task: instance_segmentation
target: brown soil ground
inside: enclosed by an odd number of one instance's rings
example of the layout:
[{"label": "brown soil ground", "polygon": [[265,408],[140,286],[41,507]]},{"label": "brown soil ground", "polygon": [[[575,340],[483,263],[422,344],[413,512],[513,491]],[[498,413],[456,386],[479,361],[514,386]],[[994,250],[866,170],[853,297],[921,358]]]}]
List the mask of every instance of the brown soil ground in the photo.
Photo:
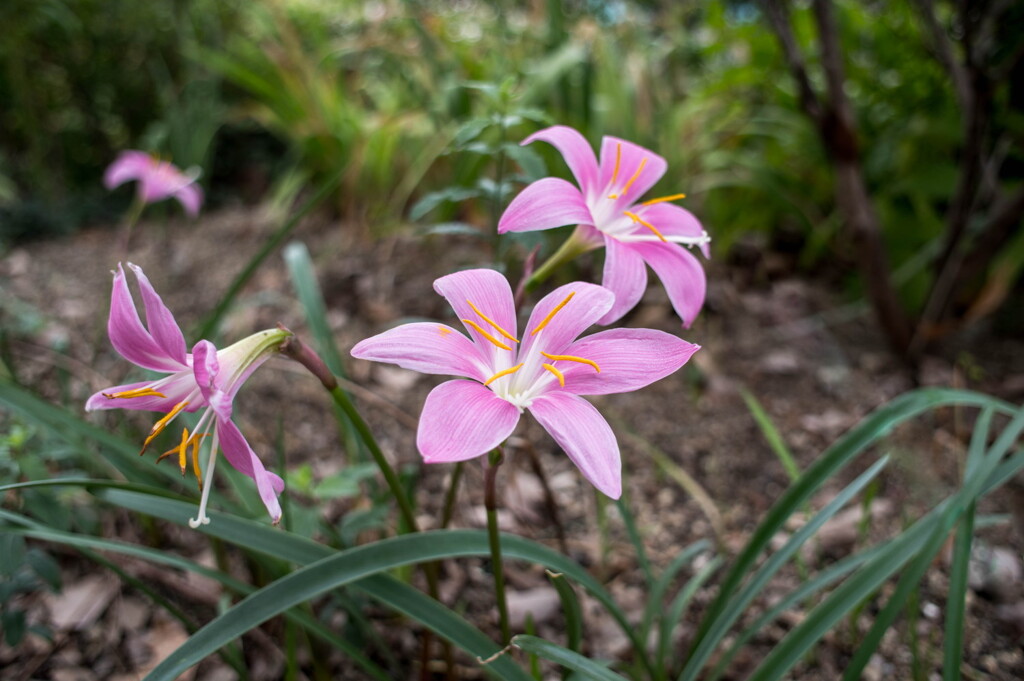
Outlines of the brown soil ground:
[{"label": "brown soil ground", "polygon": [[[872,409],[920,383],[974,388],[1019,402],[1024,391],[1021,341],[995,337],[982,328],[951,342],[942,356],[929,358],[915,377],[889,355],[861,305],[840,306],[829,287],[796,275],[784,257],[765,252],[744,266],[710,263],[708,306],[684,337],[703,346],[688,368],[642,391],[593,399],[619,434],[629,503],[655,569],[663,568],[683,547],[703,538],[717,544],[728,557],[736,553],[790,481],[744,403],[743,390],[757,396],[802,468]],[[89,393],[125,379],[131,367],[113,352],[105,336],[111,269],[120,258],[141,264],[185,330],[194,327],[278,224],[257,210],[237,208],[204,217],[196,223],[140,224],[126,259],[112,230],[88,230],[65,240],[28,244],[0,258],[0,308],[20,380],[75,410]],[[420,466],[414,443],[416,417],[424,396],[441,379],[350,359],[348,348],[404,317],[444,318],[449,312],[430,282],[458,268],[484,265],[490,258],[486,240],[467,236],[391,236],[371,241],[339,225],[312,218],[294,233],[312,252],[338,344],[348,361],[352,393],[384,448],[399,466],[418,469],[417,497],[421,524],[436,527],[451,466]],[[133,679],[180,643],[186,632],[135,588],[77,554],[50,547],[62,566],[63,594],[20,597],[31,620],[54,628],[54,642],[30,634],[17,649],[0,644],[3,679]],[[569,552],[602,579],[631,617],[638,616],[647,600],[645,583],[616,507],[606,505],[607,531],[600,532],[596,495],[538,425],[525,419],[508,448],[508,464],[500,470],[504,529],[556,546],[560,527]],[[943,411],[920,418],[862,457],[810,504],[817,509],[884,452],[893,456],[865,518],[858,505],[824,528],[802,558],[812,571],[896,532],[954,489],[974,413]],[[1024,611],[1020,522],[1009,521],[979,531],[978,574],[968,595],[964,679],[1024,678]],[[326,396],[314,380],[283,359],[257,373],[236,402],[235,417],[257,452],[273,452],[280,422],[290,468],[306,464],[318,480],[347,465]],[[916,663],[929,680],[940,670],[949,558],[941,557],[923,580],[913,624],[903,617],[886,637],[865,678],[910,679]],[[280,254],[274,254],[250,281],[224,326],[223,338],[236,338],[280,322],[302,335],[307,331]],[[202,623],[213,616],[225,596],[209,581],[110,555],[111,560]],[[215,560],[210,543],[189,530],[145,523],[118,510],[103,510],[98,521],[104,536],[175,551],[201,561]],[[511,562],[508,577],[519,630],[528,610],[540,635],[564,641],[559,603],[541,569]],[[485,560],[461,560],[443,566],[442,599],[495,634],[490,577]],[[845,621],[791,673],[797,679],[836,679],[882,603],[867,603],[856,622]],[[244,658],[254,680],[284,678],[283,625],[274,621],[243,639]],[[419,660],[419,631],[372,605],[366,613],[407,675]],[[613,660],[628,655],[627,641],[595,604],[585,600],[587,653]],[[806,612],[793,610],[756,637],[731,667],[726,678],[742,679]],[[482,527],[482,462],[469,462],[452,525]],[[654,278],[645,299],[625,323],[680,332],[663,291]],[[674,650],[684,652],[715,589],[714,580],[695,597],[690,613],[675,633]],[[802,580],[790,566],[778,575],[743,620],[745,624]],[[983,502],[979,514],[1018,513],[1024,486],[1011,486]],[[148,429],[148,415],[112,411],[89,419],[114,429]],[[363,497],[330,500],[314,510],[333,523],[369,503]],[[707,497],[702,504],[656,460],[661,454],[691,477]],[[192,679],[232,679],[238,675],[217,658],[202,663]],[[339,653],[323,654],[336,678],[363,678]],[[558,511],[553,518],[526,443],[532,444]],[[228,553],[240,579],[255,579],[240,554]],[[480,677],[479,665],[460,656],[460,677]],[[85,614],[61,618],[81,601],[92,605]],[[291,503],[314,508],[311,500],[293,497]]]}]

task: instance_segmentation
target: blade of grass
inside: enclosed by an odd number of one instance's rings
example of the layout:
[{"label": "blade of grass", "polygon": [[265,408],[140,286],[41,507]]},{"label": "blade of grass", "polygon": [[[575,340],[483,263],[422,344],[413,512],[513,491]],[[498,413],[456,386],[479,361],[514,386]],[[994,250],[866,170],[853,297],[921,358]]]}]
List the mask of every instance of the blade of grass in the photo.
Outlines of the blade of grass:
[{"label": "blade of grass", "polygon": [[700,569],[683,587],[673,600],[659,623],[659,632],[656,658],[657,678],[662,679],[667,678],[667,660],[673,632],[680,622],[689,604],[697,592],[718,569],[724,561],[721,557],[716,556]]},{"label": "blade of grass", "polygon": [[547,572],[549,579],[558,592],[562,605],[563,615],[565,619],[565,625],[567,644],[567,648],[578,653],[582,641],[583,617],[579,601],[571,585],[562,573]]},{"label": "blade of grass", "polygon": [[799,467],[777,428],[754,395],[745,389],[741,389],[741,394],[750,412],[772,450],[776,455],[792,482],[798,479],[801,473]]},{"label": "blade of grass", "polygon": [[602,665],[573,651],[535,636],[523,635],[516,635],[511,642],[512,646],[536,655],[577,672],[586,678],[598,681],[625,681],[625,677],[619,675]]},{"label": "blade of grass", "polygon": [[693,674],[702,667],[734,623],[772,577],[826,521],[831,518],[857,495],[888,464],[888,457],[882,457],[846,487],[806,524],[793,534],[780,550],[770,556],[763,566],[754,573],[747,585],[730,599],[710,627],[705,637],[694,650],[687,664],[688,673]]},{"label": "blade of grass", "polygon": [[214,309],[199,326],[196,337],[201,338],[210,338],[215,335],[224,316],[230,308],[240,291],[248,282],[265,260],[289,235],[304,217],[326,199],[333,195],[340,184],[347,168],[343,166],[322,183],[311,198],[291,215],[265,242],[259,250],[236,277]]},{"label": "blade of grass", "polygon": [[[883,405],[870,414],[819,457],[784,494],[768,513],[738,557],[720,587],[719,594],[706,613],[693,645],[694,650],[701,646],[710,629],[719,618],[728,601],[771,539],[793,513],[799,508],[829,479],[864,450],[887,434],[892,428],[929,409],[956,404],[992,408],[1004,412],[1015,413],[1015,408],[1003,401],[981,394],[968,391],[936,388],[927,388],[908,392]],[[693,681],[704,661],[696,662],[691,658],[681,677],[682,681]]]},{"label": "blade of grass", "polygon": [[701,540],[686,547],[678,553],[650,588],[647,603],[641,623],[641,640],[647,640],[656,615],[661,612],[664,605],[663,601],[669,587],[680,571],[692,561],[696,556],[710,548],[710,542],[706,540]]}]

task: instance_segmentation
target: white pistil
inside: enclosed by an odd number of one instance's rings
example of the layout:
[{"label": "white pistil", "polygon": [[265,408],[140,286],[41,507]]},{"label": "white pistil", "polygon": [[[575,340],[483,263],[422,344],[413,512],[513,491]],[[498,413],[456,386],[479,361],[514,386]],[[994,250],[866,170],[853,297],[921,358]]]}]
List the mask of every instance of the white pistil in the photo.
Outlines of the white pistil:
[{"label": "white pistil", "polygon": [[218,434],[215,426],[212,438],[210,452],[200,504],[197,518],[189,518],[189,526],[193,529],[198,529],[201,525],[206,525],[210,523],[210,519],[206,514],[206,508],[209,496],[212,486],[213,475],[217,459],[218,439]]},{"label": "white pistil", "polygon": [[[664,235],[664,240],[670,242],[676,243],[687,246],[702,246],[711,242],[711,238],[705,230],[699,237],[691,237],[679,235]],[[616,239],[621,242],[627,243],[634,242],[663,242],[661,238],[653,234],[639,233],[634,233],[630,234],[610,234]]]}]

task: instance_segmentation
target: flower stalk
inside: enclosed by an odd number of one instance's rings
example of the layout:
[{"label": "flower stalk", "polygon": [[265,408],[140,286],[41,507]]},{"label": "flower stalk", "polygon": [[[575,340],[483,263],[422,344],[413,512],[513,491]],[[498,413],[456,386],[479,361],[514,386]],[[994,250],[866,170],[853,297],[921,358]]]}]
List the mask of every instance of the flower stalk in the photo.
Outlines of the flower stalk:
[{"label": "flower stalk", "polygon": [[500,448],[494,450],[489,454],[487,467],[485,473],[485,507],[486,511],[493,577],[502,638],[501,642],[507,644],[511,639],[507,601],[505,587],[500,538],[497,516],[496,487],[496,478],[498,469],[503,461],[503,455]]}]

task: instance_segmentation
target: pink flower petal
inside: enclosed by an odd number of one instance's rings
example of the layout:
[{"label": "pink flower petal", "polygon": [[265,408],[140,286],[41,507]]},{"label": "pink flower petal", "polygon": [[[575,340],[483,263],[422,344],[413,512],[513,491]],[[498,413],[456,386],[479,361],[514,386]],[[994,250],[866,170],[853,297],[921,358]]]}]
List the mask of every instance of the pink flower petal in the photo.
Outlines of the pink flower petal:
[{"label": "pink flower petal", "polygon": [[[615,195],[616,206],[622,207],[631,205],[661,179],[667,168],[667,163],[664,158],[647,149],[630,142],[613,137],[605,136],[602,141],[600,160],[600,187],[608,187],[607,195],[597,198],[605,198],[609,195]],[[621,145],[621,155],[617,175],[615,171],[618,145]],[[622,213],[620,208],[612,212],[617,215]],[[622,189],[628,185],[628,190],[623,193]],[[614,174],[615,181],[611,182]]]},{"label": "pink flower petal", "polygon": [[196,217],[198,214],[203,201],[203,193],[199,185],[193,182],[179,189],[174,193],[174,197],[179,201],[189,216]]},{"label": "pink flower petal", "polygon": [[[183,371],[178,374],[158,382],[150,381],[143,381],[106,388],[90,396],[85,405],[86,411],[114,409],[124,409],[150,411],[167,413],[176,405],[188,398],[195,389],[195,383],[190,371]],[[110,398],[105,396],[154,386],[155,390],[165,395],[165,397],[150,396],[127,398]],[[203,400],[197,399],[185,410],[190,412],[195,411],[204,405]]]},{"label": "pink flower petal", "polygon": [[534,399],[528,409],[561,447],[585,477],[601,492],[614,499],[621,497],[621,464],[619,450],[615,436],[608,424],[595,407],[582,398],[564,391],[553,391]]},{"label": "pink flower petal", "polygon": [[[210,341],[202,340],[193,347],[193,369],[194,379],[205,401],[213,408],[219,419],[230,420],[234,408],[232,402],[234,395],[242,381],[237,382],[233,392],[225,390],[221,383],[220,375],[221,371],[217,349]],[[230,369],[225,373],[232,373]]]},{"label": "pink flower petal", "polygon": [[598,320],[599,324],[606,325],[615,322],[638,303],[646,290],[647,280],[646,266],[642,258],[635,252],[612,237],[605,237],[606,250],[602,286],[613,292],[615,296],[614,305]]},{"label": "pink flower petal", "polygon": [[[659,203],[647,207],[641,206],[636,209],[636,214],[656,227],[666,236],[701,237],[705,231],[701,224],[691,212],[681,207],[668,203]],[[705,257],[710,258],[709,244],[705,243],[700,248]],[[648,233],[645,227],[638,226],[639,230],[643,230]]]},{"label": "pink flower petal", "polygon": [[141,268],[129,262],[129,267],[135,274],[141,290],[146,316],[147,327],[152,338],[156,341],[169,357],[182,364],[186,364],[186,346],[183,334],[171,313],[153,287]]},{"label": "pink flower petal", "polygon": [[592,148],[588,141],[577,131],[566,126],[553,126],[530,135],[521,144],[526,145],[536,141],[543,141],[552,145],[561,153],[584,195],[588,196],[598,190],[599,170],[596,158]]},{"label": "pink flower petal", "polygon": [[632,248],[650,265],[662,282],[675,311],[681,318],[685,327],[690,326],[703,305],[706,293],[706,275],[696,257],[683,247],[672,243],[632,243],[627,246]]},{"label": "pink flower petal", "polygon": [[284,481],[275,474],[268,472],[235,424],[228,419],[217,419],[217,433],[221,448],[230,464],[238,471],[250,477],[255,481],[259,495],[274,523],[279,522],[282,512],[277,496],[284,488]]},{"label": "pink flower petal", "polygon": [[399,326],[357,343],[351,352],[352,356],[362,359],[395,364],[403,368],[423,373],[459,376],[484,381],[487,377],[487,358],[481,356],[479,348],[461,333],[446,325],[434,323],[411,323]]},{"label": "pink flower petal", "polygon": [[104,186],[109,190],[114,188],[128,181],[139,179],[153,167],[155,161],[149,154],[139,151],[129,150],[121,153],[107,168],[104,174]]},{"label": "pink flower petal", "polygon": [[108,334],[112,344],[119,354],[133,363],[144,368],[165,372],[176,372],[187,368],[184,362],[169,354],[151,335],[143,326],[128,288],[123,268],[119,265],[114,277],[110,315],[108,321]]},{"label": "pink flower petal", "polygon": [[557,362],[558,367],[564,374],[567,391],[580,395],[595,395],[628,392],[642,388],[675,372],[687,362],[700,346],[687,342],[671,334],[656,330],[619,328],[596,333],[574,342],[564,354],[593,360],[601,368],[599,373],[589,365],[570,362]]},{"label": "pink flower petal", "polygon": [[[535,343],[541,343],[540,348],[547,352],[557,354],[570,344],[577,336],[603,316],[611,307],[614,301],[614,294],[607,289],[593,284],[581,282],[575,282],[561,286],[554,290],[537,303],[525,328],[520,357],[526,357]],[[565,301],[571,293],[573,297],[561,308],[539,332],[533,333],[555,308]]]},{"label": "pink flower petal", "polygon": [[[517,337],[517,322],[513,296],[509,283],[502,274],[490,269],[474,269],[454,273],[435,280],[434,289],[445,298],[461,320],[470,320],[498,341],[511,348],[516,344],[506,338],[473,309],[474,305],[480,313],[498,325],[513,337]],[[478,348],[475,356],[484,360],[487,366],[493,366],[492,358],[499,353],[509,353],[510,350],[503,349],[491,342],[470,324],[462,322]]]},{"label": "pink flower petal", "polygon": [[544,178],[529,185],[513,199],[499,220],[498,233],[531,231],[542,230],[573,224],[593,224],[593,219],[582,194],[579,189],[567,181],[557,178]]},{"label": "pink flower petal", "polygon": [[462,380],[453,380],[441,384],[432,390],[427,397],[421,414],[417,436],[417,446],[426,463],[455,462],[470,459],[488,452],[502,443],[513,431],[520,418],[519,410],[510,403],[500,398],[487,388],[478,383]]}]

